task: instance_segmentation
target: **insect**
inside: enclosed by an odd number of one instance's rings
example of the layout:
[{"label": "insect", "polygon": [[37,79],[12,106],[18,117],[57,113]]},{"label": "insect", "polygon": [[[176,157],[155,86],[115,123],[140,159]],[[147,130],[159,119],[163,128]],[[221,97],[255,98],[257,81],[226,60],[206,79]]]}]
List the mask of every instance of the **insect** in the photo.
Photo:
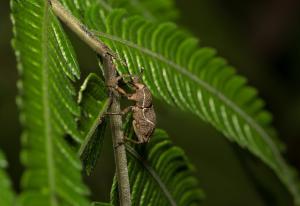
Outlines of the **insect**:
[{"label": "insect", "polygon": [[[130,84],[132,85],[135,92],[131,94],[126,93],[123,89],[117,85],[113,88],[121,94],[127,97],[128,100],[136,101],[134,106],[130,106],[124,109],[120,114],[123,115],[131,111],[132,111],[133,115],[133,119],[132,124],[136,135],[138,139],[138,141],[133,140],[129,139],[125,139],[134,143],[139,144],[150,142],[149,141],[154,131],[156,126],[156,116],[152,102],[152,95],[148,87],[147,87],[142,83],[140,81],[140,75],[123,75],[116,78],[115,81],[117,82],[124,77],[129,76],[131,79]],[[114,113],[109,113],[112,114]]]}]

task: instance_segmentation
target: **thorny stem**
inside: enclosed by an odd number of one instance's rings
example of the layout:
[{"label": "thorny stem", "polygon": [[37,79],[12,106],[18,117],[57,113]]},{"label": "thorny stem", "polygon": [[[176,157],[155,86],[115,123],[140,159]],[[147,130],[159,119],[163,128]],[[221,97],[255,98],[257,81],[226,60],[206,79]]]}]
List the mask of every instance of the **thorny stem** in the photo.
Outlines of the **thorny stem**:
[{"label": "thorny stem", "polygon": [[[61,20],[63,22],[87,44],[95,51],[100,55],[103,61],[106,83],[110,89],[110,95],[112,99],[111,107],[110,108],[110,112],[115,113],[120,113],[121,111],[120,107],[119,94],[111,88],[117,85],[111,85],[114,84],[118,84],[115,80],[117,74],[115,66],[113,62],[113,54],[106,45],[102,42],[79,21],[68,11],[61,4],[58,0],[48,0],[48,1],[52,8],[55,15],[59,17]],[[126,152],[124,144],[119,144],[124,141],[124,135],[122,129],[122,117],[118,115],[111,115],[110,119],[114,152],[118,184],[120,205],[123,206],[131,206],[130,187],[128,173]]]}]

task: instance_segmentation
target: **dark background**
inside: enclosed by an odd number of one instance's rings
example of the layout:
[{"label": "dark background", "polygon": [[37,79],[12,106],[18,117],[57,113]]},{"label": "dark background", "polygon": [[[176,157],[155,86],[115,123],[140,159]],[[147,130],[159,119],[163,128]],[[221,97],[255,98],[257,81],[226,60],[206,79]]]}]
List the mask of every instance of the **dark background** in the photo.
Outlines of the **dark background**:
[{"label": "dark background", "polygon": [[[225,57],[239,72],[248,78],[250,84],[258,88],[260,95],[267,103],[266,107],[274,114],[274,125],[277,129],[280,137],[287,145],[285,156],[291,164],[300,169],[299,147],[300,143],[300,128],[299,124],[300,116],[300,85],[299,81],[300,73],[300,0],[253,0],[243,1],[233,0],[229,1],[217,0],[178,0],[177,5],[181,13],[179,23],[200,38],[202,45],[215,47],[221,56]],[[196,167],[200,182],[206,192],[207,197],[203,205],[208,206],[221,205],[240,206],[283,205],[287,206],[292,205],[290,197],[270,171],[258,160],[234,144],[229,143],[223,136],[210,126],[193,116],[168,107],[160,102],[156,102],[156,106],[159,117],[159,126],[168,132],[176,144],[182,146]],[[10,163],[9,172],[13,180],[14,186],[18,191],[22,167],[19,161],[20,141],[20,126],[18,120],[18,114],[15,102],[17,74],[15,59],[10,43],[12,32],[11,23],[9,17],[9,0],[0,0],[0,148],[4,150]],[[97,168],[94,174],[85,180],[91,185],[94,200],[107,200],[114,167],[110,138],[106,138],[103,154],[98,162]],[[77,51],[82,69],[87,72],[96,70],[94,54],[82,43],[72,36]]]}]

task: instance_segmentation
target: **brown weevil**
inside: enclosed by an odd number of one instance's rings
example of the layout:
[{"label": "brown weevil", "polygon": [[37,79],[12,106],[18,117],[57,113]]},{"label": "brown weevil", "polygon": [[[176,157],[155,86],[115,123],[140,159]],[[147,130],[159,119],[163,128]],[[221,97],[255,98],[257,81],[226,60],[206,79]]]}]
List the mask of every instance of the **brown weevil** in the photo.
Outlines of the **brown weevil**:
[{"label": "brown weevil", "polygon": [[138,139],[138,141],[133,140],[129,139],[125,139],[134,143],[139,144],[150,142],[149,141],[154,131],[156,126],[156,116],[152,102],[152,95],[148,87],[147,87],[142,83],[140,81],[140,75],[123,75],[117,77],[115,81],[117,82],[121,79],[125,77],[130,77],[131,79],[129,83],[132,85],[135,92],[131,94],[126,93],[123,89],[117,85],[113,88],[121,94],[127,97],[128,100],[136,101],[134,106],[130,106],[124,109],[121,113],[122,116],[128,112],[132,111],[133,115],[133,122],[132,122],[135,133]]}]

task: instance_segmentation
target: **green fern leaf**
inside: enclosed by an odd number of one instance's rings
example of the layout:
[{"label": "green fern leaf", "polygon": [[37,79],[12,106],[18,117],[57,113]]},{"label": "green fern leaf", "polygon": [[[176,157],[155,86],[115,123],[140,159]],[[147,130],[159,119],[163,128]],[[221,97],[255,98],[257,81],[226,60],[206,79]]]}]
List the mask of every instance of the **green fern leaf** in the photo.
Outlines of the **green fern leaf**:
[{"label": "green fern leaf", "polygon": [[[153,21],[168,21],[166,20],[172,21],[176,20],[178,16],[178,10],[176,9],[174,0],[115,0],[91,0],[79,1],[65,0],[61,0],[61,2],[68,10],[72,12],[73,15],[82,20],[82,11],[84,11],[92,5],[100,4],[102,9],[110,12],[115,8],[123,8],[132,14],[138,14],[143,16],[147,19]],[[96,9],[92,12],[97,12],[100,10]]]},{"label": "green fern leaf", "polygon": [[294,197],[295,201],[300,204],[300,190],[298,180],[294,171],[285,161],[281,155],[282,145],[278,140],[271,125],[271,115],[263,109],[264,102],[257,97],[257,91],[253,88],[246,85],[246,79],[235,74],[235,70],[223,59],[216,56],[216,52],[210,48],[199,48],[197,40],[171,23],[158,24],[149,22],[138,16],[128,17],[124,10],[116,10],[106,13],[98,3],[86,9],[84,21],[92,30],[98,31],[99,38],[103,41],[122,58],[126,60],[129,68],[119,65],[118,69],[120,73],[139,73],[139,68],[143,67],[145,70],[144,81],[156,97],[163,100],[169,104],[193,113],[211,124],[225,135],[230,140],[236,142],[242,147],[247,149],[265,162],[274,171]]},{"label": "green fern leaf", "polygon": [[103,117],[103,114],[107,109],[109,105],[110,101],[107,95],[106,87],[104,83],[98,76],[94,74],[90,74],[86,79],[81,87],[78,101],[81,108],[81,117],[79,123],[79,129],[81,132],[82,143],[79,151],[79,155],[83,163],[86,172],[89,176],[96,164],[98,158],[100,154],[103,143],[106,126],[106,118]]},{"label": "green fern leaf", "polygon": [[[178,16],[178,12],[176,8],[175,7],[175,2],[172,0],[138,0],[140,1],[132,0],[107,0],[107,4],[111,8],[123,8],[127,10],[131,14],[138,14],[143,16],[147,19],[153,21],[164,21],[168,20],[170,21],[175,20]],[[102,0],[101,2],[105,2],[106,1]]]},{"label": "green fern leaf", "polygon": [[[191,205],[199,205],[204,197],[204,193],[199,187],[198,182],[194,175],[195,169],[184,154],[183,150],[173,144],[165,132],[157,128],[150,142],[146,145],[139,146],[135,149],[128,145],[126,147],[129,157],[128,167],[129,171],[132,200],[132,205],[180,205],[184,206]],[[118,205],[118,193],[116,181],[114,181],[111,194],[112,204],[114,205]]]},{"label": "green fern leaf", "polygon": [[0,192],[0,205],[3,206],[13,206],[14,202],[15,195],[12,189],[11,182],[8,176],[5,171],[6,167],[7,169],[7,164],[8,164],[4,155],[1,150],[0,152]]},{"label": "green fern leaf", "polygon": [[12,0],[12,19],[14,26],[14,48],[19,62],[18,66],[21,79],[18,85],[20,89],[18,102],[21,112],[21,122],[24,129],[22,137],[23,143],[22,161],[26,168],[22,181],[23,192],[20,198],[21,205],[48,205],[54,206],[63,205],[82,206],[90,204],[85,197],[89,192],[82,182],[80,172],[82,167],[75,150],[71,149],[64,137],[67,134],[72,136],[76,142],[80,142],[80,135],[78,132],[75,117],[80,115],[80,111],[73,96],[77,94],[70,80],[74,81],[79,78],[79,69],[73,49],[59,22],[52,12],[48,4],[48,0]]}]

